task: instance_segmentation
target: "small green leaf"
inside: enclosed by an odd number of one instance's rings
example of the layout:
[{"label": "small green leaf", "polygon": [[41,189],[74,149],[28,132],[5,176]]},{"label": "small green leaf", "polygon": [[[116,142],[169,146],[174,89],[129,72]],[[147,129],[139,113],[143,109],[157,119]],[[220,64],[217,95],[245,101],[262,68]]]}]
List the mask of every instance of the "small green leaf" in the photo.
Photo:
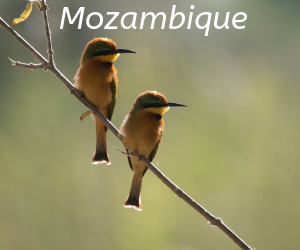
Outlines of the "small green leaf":
[{"label": "small green leaf", "polygon": [[30,14],[32,10],[32,2],[29,2],[26,7],[26,8],[19,18],[15,18],[11,24],[12,25],[18,24],[18,23],[22,22],[27,19]]}]

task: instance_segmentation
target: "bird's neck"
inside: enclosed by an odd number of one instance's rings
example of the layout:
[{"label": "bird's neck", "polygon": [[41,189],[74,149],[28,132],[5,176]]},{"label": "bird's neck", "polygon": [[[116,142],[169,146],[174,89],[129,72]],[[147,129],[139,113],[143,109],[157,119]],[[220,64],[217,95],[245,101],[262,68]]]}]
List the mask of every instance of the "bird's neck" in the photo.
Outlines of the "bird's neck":
[{"label": "bird's neck", "polygon": [[161,120],[162,119],[162,115],[153,113],[153,115],[157,120]]},{"label": "bird's neck", "polygon": [[80,81],[85,82],[90,82],[91,80],[95,81],[103,81],[109,83],[116,77],[117,72],[113,64],[109,62],[102,62],[98,60],[89,60],[84,63],[84,64],[80,66],[75,77],[76,79],[80,79]]},{"label": "bird's neck", "polygon": [[144,124],[145,127],[149,126],[155,128],[153,127],[158,127],[164,124],[164,122],[161,114],[154,113],[144,110],[139,110],[131,113],[131,114],[134,118],[133,120],[140,124]]},{"label": "bird's neck", "polygon": [[99,60],[95,58],[91,59],[87,61],[81,66],[86,67],[91,68],[89,67],[96,68],[105,68],[107,69],[114,68],[113,62],[109,61],[105,61]]},{"label": "bird's neck", "polygon": [[110,68],[113,66],[113,62],[101,62],[105,67]]}]

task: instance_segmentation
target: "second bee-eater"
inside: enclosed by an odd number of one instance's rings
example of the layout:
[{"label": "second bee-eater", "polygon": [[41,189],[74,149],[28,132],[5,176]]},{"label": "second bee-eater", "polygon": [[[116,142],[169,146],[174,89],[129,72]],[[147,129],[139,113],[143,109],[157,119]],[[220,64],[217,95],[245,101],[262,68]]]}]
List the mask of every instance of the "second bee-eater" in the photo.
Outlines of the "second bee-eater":
[{"label": "second bee-eater", "polygon": [[[94,104],[107,119],[111,120],[116,101],[117,86],[118,84],[117,71],[113,64],[113,63],[118,57],[120,53],[137,53],[133,51],[125,49],[117,49],[116,43],[110,39],[106,38],[95,38],[87,44],[82,54],[80,62],[80,66],[75,76],[75,84],[76,89],[83,93],[88,100]],[[92,162],[93,164],[104,163],[108,165],[111,163],[107,152],[106,133],[107,129],[100,119],[91,113],[91,115],[96,127],[96,148]],[[90,114],[90,110],[81,115],[81,120],[83,120],[86,116]]]},{"label": "second bee-eater", "polygon": [[123,207],[132,207],[140,211],[142,210],[140,194],[141,194],[142,178],[147,170],[147,166],[143,162],[139,160],[139,155],[142,155],[150,161],[152,161],[157,151],[159,145],[161,141],[165,126],[162,117],[163,114],[168,111],[170,106],[180,106],[187,107],[181,104],[168,102],[166,98],[161,94],[155,91],[146,91],[137,97],[129,114],[125,118],[120,128],[120,132],[123,136],[123,143],[127,150],[128,156],[128,160],[130,167],[133,171],[133,176],[131,188],[129,195]]}]

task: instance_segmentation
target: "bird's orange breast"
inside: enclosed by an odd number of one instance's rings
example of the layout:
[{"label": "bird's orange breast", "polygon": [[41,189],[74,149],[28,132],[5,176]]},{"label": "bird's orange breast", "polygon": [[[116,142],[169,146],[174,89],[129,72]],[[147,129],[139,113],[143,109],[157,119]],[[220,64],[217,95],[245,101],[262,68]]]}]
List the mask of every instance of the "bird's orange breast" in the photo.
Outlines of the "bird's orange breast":
[{"label": "bird's orange breast", "polygon": [[132,151],[135,151],[147,157],[151,152],[154,148],[157,142],[161,140],[162,134],[164,130],[164,124],[163,119],[157,120],[152,113],[143,110],[138,112],[138,114],[134,115],[130,114],[126,117],[120,129],[121,134],[124,136],[123,141],[124,145]]},{"label": "bird's orange breast", "polygon": [[117,86],[118,81],[116,76],[117,71],[113,65],[110,67],[106,64],[95,59],[92,59],[87,61],[79,68],[75,77],[76,81],[75,82],[75,87],[80,91],[84,93],[87,99],[93,103],[100,111],[106,112],[107,106],[111,103],[112,99],[112,94],[110,84],[113,80]]}]

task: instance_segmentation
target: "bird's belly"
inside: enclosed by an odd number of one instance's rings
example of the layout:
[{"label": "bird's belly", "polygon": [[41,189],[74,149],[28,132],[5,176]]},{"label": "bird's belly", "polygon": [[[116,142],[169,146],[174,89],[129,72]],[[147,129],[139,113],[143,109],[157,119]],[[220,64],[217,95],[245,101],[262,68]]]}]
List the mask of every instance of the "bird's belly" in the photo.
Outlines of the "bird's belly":
[{"label": "bird's belly", "polygon": [[100,111],[107,110],[108,105],[112,102],[112,92],[110,84],[113,80],[117,85],[116,73],[110,70],[108,71],[101,68],[102,66],[92,62],[80,67],[76,76],[75,87],[80,91],[84,93],[87,99],[95,105]]},{"label": "bird's belly", "polygon": [[132,151],[145,156],[146,156],[147,158],[154,148],[158,140],[159,140],[159,136],[156,134],[152,134],[147,131],[147,133],[141,133],[131,134],[130,136],[126,136],[123,138],[123,142],[126,147],[127,147]]},{"label": "bird's belly", "polygon": [[111,90],[109,84],[104,84],[96,81],[92,83],[86,86],[85,85],[84,91],[83,91],[87,99],[91,102],[101,111],[106,111],[109,104],[111,103],[112,99],[112,95]]}]

